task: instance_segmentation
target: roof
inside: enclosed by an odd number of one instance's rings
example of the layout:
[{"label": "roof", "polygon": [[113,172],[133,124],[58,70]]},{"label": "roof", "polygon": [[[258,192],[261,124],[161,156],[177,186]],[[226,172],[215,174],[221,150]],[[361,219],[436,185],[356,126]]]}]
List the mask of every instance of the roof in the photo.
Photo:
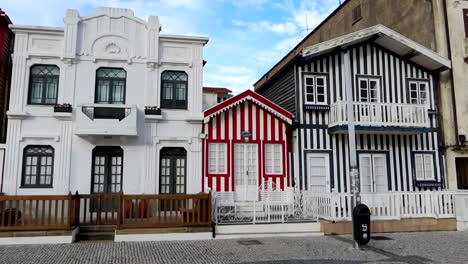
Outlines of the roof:
[{"label": "roof", "polygon": [[12,22],[8,15],[0,8],[0,17],[3,17],[5,20],[7,24],[12,24]]},{"label": "roof", "polygon": [[222,93],[231,93],[233,92],[229,89],[220,87],[203,87],[203,92],[207,92]]},{"label": "roof", "polygon": [[270,101],[264,97],[255,92],[251,90],[246,90],[240,94],[233,97],[221,103],[216,105],[209,109],[204,112],[205,119],[205,123],[209,121],[209,119],[230,109],[235,106],[240,104],[248,100],[253,102],[261,107],[270,113],[289,124],[292,124],[293,116],[291,113]]},{"label": "roof", "polygon": [[332,52],[339,48],[341,49],[345,49],[350,46],[367,41],[371,41],[384,48],[391,51],[405,59],[429,70],[434,71],[442,71],[451,68],[451,61],[439,55],[433,51],[410,39],[380,24],[375,26],[374,26],[323,42],[303,49],[302,56],[307,58],[319,56],[328,53]]}]

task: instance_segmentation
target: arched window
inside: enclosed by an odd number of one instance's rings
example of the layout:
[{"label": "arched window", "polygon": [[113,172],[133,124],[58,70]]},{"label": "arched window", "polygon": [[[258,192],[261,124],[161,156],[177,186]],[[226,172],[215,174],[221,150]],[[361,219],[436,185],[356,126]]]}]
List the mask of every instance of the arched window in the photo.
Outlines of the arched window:
[{"label": "arched window", "polygon": [[126,70],[119,68],[98,68],[96,75],[95,103],[114,104],[125,104],[126,86]]},{"label": "arched window", "polygon": [[188,77],[186,73],[181,71],[163,71],[161,78],[162,82],[161,87],[161,108],[178,109],[187,109],[187,95]]},{"label": "arched window", "polygon": [[45,105],[53,105],[57,104],[57,99],[59,80],[60,71],[58,67],[54,65],[33,65],[30,70],[30,75],[28,104]]},{"label": "arched window", "polygon": [[52,187],[53,170],[54,156],[54,149],[50,146],[31,145],[24,148],[23,160],[22,187]]}]

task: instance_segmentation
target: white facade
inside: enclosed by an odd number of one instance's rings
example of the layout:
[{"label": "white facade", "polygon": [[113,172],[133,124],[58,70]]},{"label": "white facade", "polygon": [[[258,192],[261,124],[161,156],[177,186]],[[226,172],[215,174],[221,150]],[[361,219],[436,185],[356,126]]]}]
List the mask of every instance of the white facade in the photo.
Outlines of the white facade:
[{"label": "white facade", "polygon": [[[122,177],[121,190],[125,193],[160,193],[160,153],[164,147],[180,147],[186,150],[186,193],[195,193],[201,191],[201,141],[199,137],[203,118],[202,100],[203,47],[209,39],[202,37],[161,35],[158,17],[150,16],[147,22],[134,16],[132,10],[116,8],[98,8],[95,13],[81,18],[76,10],[68,10],[64,19],[64,28],[28,26],[11,26],[16,35],[13,59],[13,73],[10,103],[4,190],[8,195],[39,194],[64,194],[71,192],[92,193],[93,150],[97,146],[119,146],[123,150]],[[72,104],[72,113],[55,113],[53,105],[33,105],[29,103],[31,75],[30,70],[33,65],[57,65],[60,71],[56,104]],[[48,145],[54,148],[53,161],[52,187],[24,188],[24,148],[32,145]],[[97,70],[102,68],[118,68],[126,71],[124,99],[124,104],[96,104]],[[186,74],[186,106],[181,109],[172,109],[161,107],[161,74],[166,71],[180,71]],[[125,110],[125,119],[99,119],[95,116],[99,107]],[[161,108],[162,115],[145,115],[144,109],[149,106]],[[92,119],[86,109],[92,110]]]}]

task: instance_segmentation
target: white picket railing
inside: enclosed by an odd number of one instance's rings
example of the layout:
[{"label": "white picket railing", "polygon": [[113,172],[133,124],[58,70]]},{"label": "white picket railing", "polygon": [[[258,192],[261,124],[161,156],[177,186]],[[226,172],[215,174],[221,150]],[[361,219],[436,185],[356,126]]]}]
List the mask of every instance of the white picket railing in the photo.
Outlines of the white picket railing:
[{"label": "white picket railing", "polygon": [[237,201],[235,192],[220,193],[212,192],[213,199],[212,208],[213,221],[217,224],[242,223],[279,223],[303,221],[305,220],[318,221],[316,213],[307,215],[304,212],[304,207],[302,196],[302,192],[290,189],[285,191],[279,190],[259,190],[259,200],[249,201]]},{"label": "white picket railing", "polygon": [[[354,117],[356,125],[367,126],[384,126],[407,127],[428,127],[429,123],[428,110],[427,106],[422,104],[407,104],[385,103],[357,102],[353,102]],[[339,101],[332,104],[330,108],[330,116],[329,127],[347,125],[348,121],[347,110],[347,106],[345,101]]]},{"label": "white picket railing", "polygon": [[[361,193],[361,201],[369,207],[372,220],[397,220],[403,218],[420,218],[424,217],[439,218],[455,218],[455,198],[456,192],[446,191],[428,191],[426,192],[399,192],[377,193]],[[323,219],[331,221],[350,221],[352,218],[352,210],[351,203],[352,195],[348,193],[310,193],[303,196],[313,200],[316,199],[324,201],[323,205],[330,208],[318,211],[317,217]]]},{"label": "white picket railing", "polygon": [[[213,193],[213,219],[217,224],[234,223],[281,223],[299,221],[317,221],[321,219],[338,222],[343,221],[352,221],[352,195],[348,193],[332,193],[309,191],[296,191],[292,189],[284,190],[259,190],[259,201],[235,201],[236,193]],[[404,218],[455,218],[455,195],[460,195],[460,192],[446,191],[425,191],[423,192],[398,192],[376,193],[361,193],[361,201],[370,208],[372,220],[398,220]]]}]

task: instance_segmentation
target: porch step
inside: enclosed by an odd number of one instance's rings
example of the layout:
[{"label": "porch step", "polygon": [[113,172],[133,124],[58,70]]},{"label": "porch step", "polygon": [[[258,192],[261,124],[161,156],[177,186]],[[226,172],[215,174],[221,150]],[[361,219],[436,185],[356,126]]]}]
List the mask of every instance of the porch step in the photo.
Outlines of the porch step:
[{"label": "porch step", "polygon": [[217,225],[215,231],[216,229],[216,239],[231,239],[250,238],[273,237],[285,237],[308,236],[320,236],[322,235],[320,223],[313,222],[309,223],[288,223],[280,224],[282,223],[274,224],[254,224],[232,225]]},{"label": "porch step", "polygon": [[93,241],[97,240],[114,241],[115,235],[116,226],[110,225],[87,225],[85,226],[80,226],[79,231],[77,238],[78,241]]}]

